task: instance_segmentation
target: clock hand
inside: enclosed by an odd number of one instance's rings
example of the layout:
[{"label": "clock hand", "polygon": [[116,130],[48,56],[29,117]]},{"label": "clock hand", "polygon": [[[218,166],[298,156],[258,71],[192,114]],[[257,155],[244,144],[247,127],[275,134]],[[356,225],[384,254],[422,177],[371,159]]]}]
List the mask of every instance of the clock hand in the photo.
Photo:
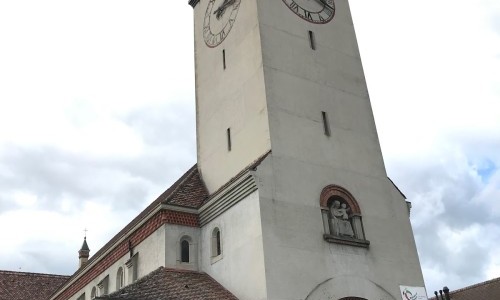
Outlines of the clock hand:
[{"label": "clock hand", "polygon": [[335,10],[333,7],[328,4],[326,0],[318,0],[318,2],[319,2],[325,6],[332,10]]},{"label": "clock hand", "polygon": [[227,8],[228,7],[233,5],[236,1],[237,0],[225,0],[218,9],[215,10],[214,14],[215,14],[217,19],[220,19],[224,14]]}]

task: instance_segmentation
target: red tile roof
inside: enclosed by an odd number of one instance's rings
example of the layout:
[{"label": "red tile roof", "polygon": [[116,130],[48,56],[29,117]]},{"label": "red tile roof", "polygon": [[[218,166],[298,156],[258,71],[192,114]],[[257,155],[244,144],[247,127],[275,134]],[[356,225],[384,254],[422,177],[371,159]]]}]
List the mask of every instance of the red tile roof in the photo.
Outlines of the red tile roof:
[{"label": "red tile roof", "polygon": [[65,276],[45,274],[7,271],[0,271],[0,300],[47,300],[51,294],[61,286],[65,282],[69,279],[69,276]]},{"label": "red tile roof", "polygon": [[176,300],[180,299],[187,300],[237,300],[237,298],[208,275],[200,272],[171,269],[161,267],[148,275],[140,279],[136,282],[120,290],[109,295],[96,298],[97,299],[118,299],[141,300]]},{"label": "red tile roof", "polygon": [[182,183],[178,185],[176,189],[169,195],[164,203],[169,204],[186,207],[193,208],[199,208],[204,201],[204,200],[208,198],[208,192],[199,174],[198,167],[197,169],[196,165],[190,170],[186,179]]},{"label": "red tile roof", "polygon": [[[473,285],[464,288],[449,292],[451,300],[495,300],[500,299],[500,277],[495,279],[494,279]],[[437,298],[432,296],[431,300],[435,300]]]}]

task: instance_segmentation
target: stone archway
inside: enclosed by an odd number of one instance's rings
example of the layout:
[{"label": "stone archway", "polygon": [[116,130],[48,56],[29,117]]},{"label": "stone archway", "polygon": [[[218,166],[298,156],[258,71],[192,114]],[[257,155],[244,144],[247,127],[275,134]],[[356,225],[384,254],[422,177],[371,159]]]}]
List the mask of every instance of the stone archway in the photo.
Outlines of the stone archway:
[{"label": "stone archway", "polygon": [[332,300],[338,299],[339,300],[396,300],[395,296],[391,295],[389,291],[385,290],[382,286],[368,279],[355,276],[339,275],[328,279],[315,286],[304,300],[323,300],[327,299]]}]

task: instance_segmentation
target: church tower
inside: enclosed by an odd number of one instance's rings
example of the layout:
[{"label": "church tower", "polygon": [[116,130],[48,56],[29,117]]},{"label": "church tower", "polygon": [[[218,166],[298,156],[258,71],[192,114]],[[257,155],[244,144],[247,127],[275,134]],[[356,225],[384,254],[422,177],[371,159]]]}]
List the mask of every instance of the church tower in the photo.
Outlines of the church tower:
[{"label": "church tower", "polygon": [[201,211],[201,241],[212,239],[212,245],[201,245],[201,268],[241,299],[401,299],[401,286],[423,287],[424,283],[404,197],[387,177],[374,121],[351,15],[348,0],[189,0],[194,12],[194,36],[195,48],[198,169],[209,193],[216,196]]}]

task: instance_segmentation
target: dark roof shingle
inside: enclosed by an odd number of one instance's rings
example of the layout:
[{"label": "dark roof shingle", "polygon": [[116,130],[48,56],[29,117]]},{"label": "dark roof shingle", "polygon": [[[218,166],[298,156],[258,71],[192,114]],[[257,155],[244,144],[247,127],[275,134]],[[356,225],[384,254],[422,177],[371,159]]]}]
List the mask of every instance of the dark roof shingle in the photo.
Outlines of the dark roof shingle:
[{"label": "dark roof shingle", "polygon": [[192,169],[191,169],[186,179],[180,184],[177,187],[167,198],[165,202],[166,204],[170,204],[180,206],[192,208],[199,208],[204,201],[204,200],[208,198],[208,192],[199,174],[198,168],[196,166]]},{"label": "dark roof shingle", "polygon": [[54,275],[46,274],[7,271],[0,271],[0,300],[47,300],[51,294],[70,278],[69,276]]},{"label": "dark roof shingle", "polygon": [[205,273],[193,271],[170,269],[161,267],[130,285],[125,287],[118,291],[106,296],[102,296],[95,299],[118,299],[141,300],[175,300],[179,299],[188,300],[236,300],[238,299],[217,282]]}]

